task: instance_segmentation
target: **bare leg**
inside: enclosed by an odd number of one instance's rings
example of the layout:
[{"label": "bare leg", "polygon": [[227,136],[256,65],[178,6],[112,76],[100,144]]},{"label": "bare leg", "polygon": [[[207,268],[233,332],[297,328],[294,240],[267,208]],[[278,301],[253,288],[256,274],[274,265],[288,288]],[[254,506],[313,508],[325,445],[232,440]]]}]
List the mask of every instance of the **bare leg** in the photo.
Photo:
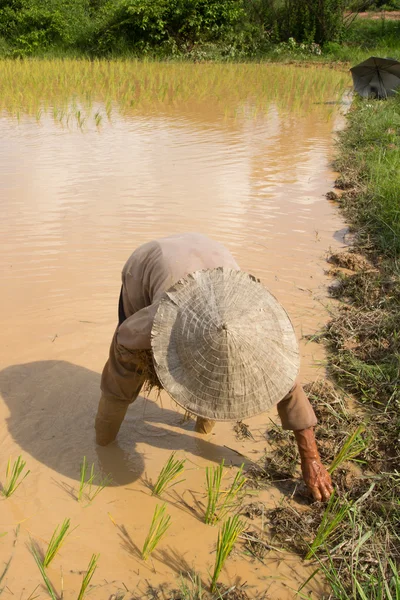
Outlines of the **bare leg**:
[{"label": "bare leg", "polygon": [[214,427],[215,425],[215,421],[214,421],[200,417],[197,417],[196,423],[195,430],[197,433],[206,434],[210,433]]}]

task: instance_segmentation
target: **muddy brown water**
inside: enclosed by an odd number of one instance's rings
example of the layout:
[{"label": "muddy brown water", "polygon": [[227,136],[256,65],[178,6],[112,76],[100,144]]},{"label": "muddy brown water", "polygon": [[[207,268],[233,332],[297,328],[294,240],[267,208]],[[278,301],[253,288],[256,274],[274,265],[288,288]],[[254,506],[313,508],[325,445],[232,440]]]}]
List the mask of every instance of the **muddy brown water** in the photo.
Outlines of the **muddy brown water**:
[{"label": "muddy brown water", "polygon": [[[48,596],[29,550],[30,538],[45,548],[56,525],[68,517],[75,528],[47,572],[55,588],[67,600],[76,598],[84,571],[93,553],[101,553],[89,598],[106,599],[127,588],[138,597],[147,597],[148,586],[176,586],[180,573],[197,571],[207,584],[214,561],[217,530],[201,521],[206,466],[222,462],[238,466],[242,460],[238,452],[258,461],[266,446],[265,432],[277,412],[246,420],[255,440],[237,441],[231,423],[219,424],[213,434],[200,438],[168,396],[140,398],[130,409],[117,441],[106,449],[95,446],[93,424],[99,393],[99,379],[116,321],[120,271],[126,258],[138,245],[156,237],[184,231],[200,231],[226,244],[243,268],[260,278],[289,311],[300,339],[304,383],[323,375],[323,348],[305,339],[327,321],[326,251],[344,246],[346,229],[334,206],[323,196],[333,185],[334,174],[328,166],[333,150],[333,133],[341,124],[341,106],[312,106],[304,113],[290,106],[270,105],[267,111],[251,111],[251,104],[229,115],[205,93],[202,99],[186,103],[184,111],[173,106],[139,110],[126,115],[116,112],[101,128],[60,127],[45,113],[39,123],[27,115],[18,122],[5,114],[0,118],[1,264],[0,481],[4,481],[7,459],[21,454],[31,472],[13,496],[0,502],[0,551],[0,595],[27,600],[34,589],[41,599]],[[241,553],[240,544],[223,569],[221,581],[228,585],[247,583],[250,597],[292,598],[299,585],[313,572],[313,568],[287,552],[270,552],[262,563]],[[154,480],[173,449],[188,460],[185,479],[164,497],[172,522],[168,535],[146,564],[139,556],[157,500],[150,496],[147,481]],[[78,488],[79,468],[83,455],[102,474],[110,473],[114,481],[87,507],[73,498]],[[246,499],[276,506],[284,496],[278,483]],[[314,581],[306,587],[319,597],[319,583]]]}]

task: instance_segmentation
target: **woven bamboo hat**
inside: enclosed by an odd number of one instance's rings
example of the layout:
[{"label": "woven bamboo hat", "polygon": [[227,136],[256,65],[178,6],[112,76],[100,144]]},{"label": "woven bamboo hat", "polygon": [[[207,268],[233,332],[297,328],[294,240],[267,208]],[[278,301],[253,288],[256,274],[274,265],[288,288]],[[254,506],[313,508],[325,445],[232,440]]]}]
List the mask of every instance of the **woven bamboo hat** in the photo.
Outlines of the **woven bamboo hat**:
[{"label": "woven bamboo hat", "polygon": [[198,271],[181,280],[163,295],[152,327],[152,347],[155,370],[162,385],[177,403],[193,414],[213,420],[238,420],[264,412],[281,400],[292,388],[299,370],[299,354],[297,340],[288,315],[272,294],[267,291],[258,280],[246,273],[224,268],[217,268],[212,270]]}]

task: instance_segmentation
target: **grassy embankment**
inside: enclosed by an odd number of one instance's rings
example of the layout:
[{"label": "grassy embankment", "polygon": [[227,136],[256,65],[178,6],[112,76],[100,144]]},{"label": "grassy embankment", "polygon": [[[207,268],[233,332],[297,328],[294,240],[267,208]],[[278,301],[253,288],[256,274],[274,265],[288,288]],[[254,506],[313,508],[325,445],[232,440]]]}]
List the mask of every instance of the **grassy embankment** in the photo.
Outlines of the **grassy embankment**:
[{"label": "grassy embankment", "polygon": [[[336,389],[323,383],[310,386],[308,391],[320,419],[316,432],[324,462],[330,464],[340,449],[347,446],[343,458],[350,458],[352,451],[360,462],[357,468],[346,459],[332,473],[337,492],[327,507],[315,503],[302,510],[292,500],[270,513],[270,520],[277,539],[305,557],[314,559],[318,569],[323,571],[331,587],[330,600],[390,600],[399,598],[400,590],[400,353],[400,210],[399,206],[400,172],[400,97],[385,101],[354,101],[346,130],[340,134],[336,169],[341,173],[336,185],[344,190],[339,200],[343,212],[355,235],[355,242],[350,251],[331,257],[332,273],[336,278],[331,294],[343,302],[332,309],[332,318],[319,338],[327,343],[329,352],[328,369],[338,385]],[[267,474],[274,479],[293,477],[293,448],[289,437],[274,428],[269,435],[276,450],[266,460],[263,472],[256,473],[260,479]],[[299,593],[300,597],[308,599],[306,583]]]}]

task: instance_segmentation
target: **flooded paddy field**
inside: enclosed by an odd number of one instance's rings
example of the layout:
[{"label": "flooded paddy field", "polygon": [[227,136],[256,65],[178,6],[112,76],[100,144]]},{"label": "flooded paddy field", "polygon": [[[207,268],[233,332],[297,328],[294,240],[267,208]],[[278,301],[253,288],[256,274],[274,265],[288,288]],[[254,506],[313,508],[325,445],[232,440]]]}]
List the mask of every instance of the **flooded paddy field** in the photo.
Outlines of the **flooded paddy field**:
[{"label": "flooded paddy field", "polygon": [[[303,383],[323,375],[323,348],[307,339],[327,320],[325,253],[344,246],[346,230],[334,206],[324,197],[335,177],[329,168],[335,130],[341,125],[341,99],[349,80],[346,73],[327,68],[266,65],[157,64],[153,63],[62,61],[4,61],[0,63],[0,178],[2,255],[0,382],[0,481],[4,480],[8,457],[22,456],[31,472],[12,496],[0,503],[0,557],[0,593],[6,598],[49,597],[29,548],[32,539],[44,550],[56,526],[69,517],[73,531],[47,571],[56,592],[67,600],[77,599],[82,579],[92,554],[100,554],[89,597],[101,600],[113,597],[148,598],[149,586],[168,599],[166,589],[178,588],[180,574],[198,572],[206,585],[213,569],[218,528],[204,524],[205,466],[221,464],[240,466],[244,455],[253,462],[261,458],[267,445],[265,432],[277,418],[276,411],[246,420],[253,438],[238,439],[232,423],[220,423],[208,437],[194,434],[194,421],[188,421],[166,394],[142,396],[131,406],[116,442],[104,449],[95,445],[94,421],[99,395],[100,375],[116,323],[121,268],[135,247],[151,239],[179,232],[198,231],[226,244],[242,268],[260,278],[290,314],[301,342]],[[222,570],[221,582],[228,586],[245,584],[248,597],[289,599],[314,570],[293,554],[271,549],[261,561],[244,553],[240,542]],[[173,450],[186,461],[184,480],[163,496],[172,522],[167,535],[147,562],[139,557],[158,500],[150,495],[148,484],[155,479]],[[103,476],[110,474],[113,481],[89,505],[76,500],[83,457]],[[256,501],[275,508],[283,497],[280,487],[272,484],[267,490],[249,492],[243,504]],[[237,469],[227,469],[226,480],[231,482]],[[318,581],[306,586],[318,596]]]}]

